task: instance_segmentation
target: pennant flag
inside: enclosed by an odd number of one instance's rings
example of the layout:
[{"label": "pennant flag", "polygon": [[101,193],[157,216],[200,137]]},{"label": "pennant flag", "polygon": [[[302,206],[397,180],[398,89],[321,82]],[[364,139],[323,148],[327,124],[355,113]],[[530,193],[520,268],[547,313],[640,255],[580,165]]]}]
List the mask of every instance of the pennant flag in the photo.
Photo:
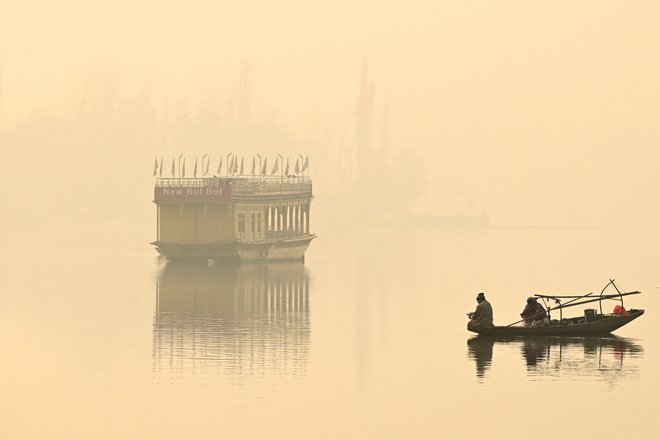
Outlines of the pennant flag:
[{"label": "pennant flag", "polygon": [[234,170],[234,164],[235,158],[236,157],[232,156],[228,165],[227,171],[228,175],[233,174]]},{"label": "pennant flag", "polygon": [[163,167],[163,158],[161,157],[159,168],[159,177],[162,177]]},{"label": "pennant flag", "polygon": [[289,174],[289,158],[287,158],[286,168],[285,169],[284,174],[288,176]]},{"label": "pennant flag", "polygon": [[222,157],[221,155],[217,171],[217,175],[219,176],[221,172],[222,164]]},{"label": "pennant flag", "polygon": [[172,177],[175,177],[175,161],[173,158],[172,162],[171,171]]},{"label": "pennant flag", "polygon": [[295,170],[295,175],[298,175],[300,172],[300,167],[298,158],[296,159]]},{"label": "pennant flag", "polygon": [[255,174],[255,168],[256,160],[254,157],[253,159],[251,171],[252,176],[256,175]]},{"label": "pennant flag", "polygon": [[239,175],[243,175],[244,169],[244,160],[245,159],[241,158],[240,171]]},{"label": "pennant flag", "polygon": [[265,158],[263,163],[261,171],[261,175],[264,176],[267,174],[267,158]]},{"label": "pennant flag", "polygon": [[275,175],[279,170],[279,163],[276,157],[276,161],[271,172],[271,175]]},{"label": "pennant flag", "polygon": [[156,157],[154,165],[153,176],[156,176],[158,169],[158,160]]},{"label": "pennant flag", "polygon": [[210,163],[210,159],[207,159],[206,168],[205,166],[204,172],[204,176],[206,176],[208,174],[209,170]]},{"label": "pennant flag", "polygon": [[185,177],[185,159],[184,157],[182,171],[181,177]]},{"label": "pennant flag", "polygon": [[197,177],[197,158],[196,158],[193,172],[193,176],[196,177]]},{"label": "pennant flag", "polygon": [[304,172],[309,166],[309,158],[307,155],[306,157],[302,167],[302,171]]},{"label": "pennant flag", "polygon": [[239,173],[238,172],[239,169],[238,164],[238,159],[236,156],[234,162],[233,174]]}]

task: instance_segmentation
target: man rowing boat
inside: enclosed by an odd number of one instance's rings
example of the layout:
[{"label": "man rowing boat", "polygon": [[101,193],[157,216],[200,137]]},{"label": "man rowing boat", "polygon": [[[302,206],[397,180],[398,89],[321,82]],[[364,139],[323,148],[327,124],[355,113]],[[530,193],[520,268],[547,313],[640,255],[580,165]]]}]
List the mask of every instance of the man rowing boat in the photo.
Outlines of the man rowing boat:
[{"label": "man rowing boat", "polygon": [[527,299],[527,303],[523,311],[520,315],[523,318],[525,327],[531,327],[529,326],[539,325],[544,322],[545,318],[547,318],[547,313],[544,307],[539,303],[535,297],[530,297]]}]

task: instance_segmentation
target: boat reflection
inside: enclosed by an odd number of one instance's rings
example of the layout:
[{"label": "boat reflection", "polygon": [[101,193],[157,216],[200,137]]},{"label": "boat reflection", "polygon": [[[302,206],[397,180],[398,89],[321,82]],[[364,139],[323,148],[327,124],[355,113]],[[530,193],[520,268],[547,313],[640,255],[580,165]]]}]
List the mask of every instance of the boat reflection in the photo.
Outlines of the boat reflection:
[{"label": "boat reflection", "polygon": [[203,375],[212,372],[233,376],[254,375],[285,371],[289,375],[304,375],[308,364],[310,331],[309,322],[309,278],[303,263],[287,263],[256,265],[202,265],[194,263],[169,263],[158,277],[157,290],[157,306],[153,326],[153,365],[155,372],[172,374],[171,380],[184,374]]},{"label": "boat reflection", "polygon": [[633,359],[643,357],[643,347],[632,340],[611,335],[602,337],[508,337],[478,336],[468,339],[468,357],[476,362],[476,376],[483,379],[492,365],[494,351],[498,353],[517,349],[529,375],[572,378],[599,377],[609,380],[615,380],[619,377],[638,374],[639,370]]}]

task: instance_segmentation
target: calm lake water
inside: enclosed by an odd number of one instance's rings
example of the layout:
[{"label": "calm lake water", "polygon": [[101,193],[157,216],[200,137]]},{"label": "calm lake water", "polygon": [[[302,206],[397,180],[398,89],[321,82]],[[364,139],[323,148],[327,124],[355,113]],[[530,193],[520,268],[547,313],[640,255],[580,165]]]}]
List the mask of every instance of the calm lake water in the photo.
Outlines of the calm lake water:
[{"label": "calm lake water", "polygon": [[[660,310],[657,238],[631,242],[624,231],[601,229],[507,229],[410,231],[372,228],[355,231],[317,230],[319,238],[312,243],[305,264],[233,265],[164,264],[148,247],[135,255],[100,255],[90,250],[49,256],[3,255],[0,318],[0,439],[47,439],[376,438],[620,438],[655,438],[654,403],[660,391],[658,328],[653,311]],[[466,312],[474,310],[476,293],[482,290],[493,305],[497,324],[515,322],[528,296],[535,293],[581,294],[599,290],[613,277],[624,290],[641,290],[644,295],[625,298],[626,306],[646,309],[648,313],[608,338],[481,339],[466,331]]]}]

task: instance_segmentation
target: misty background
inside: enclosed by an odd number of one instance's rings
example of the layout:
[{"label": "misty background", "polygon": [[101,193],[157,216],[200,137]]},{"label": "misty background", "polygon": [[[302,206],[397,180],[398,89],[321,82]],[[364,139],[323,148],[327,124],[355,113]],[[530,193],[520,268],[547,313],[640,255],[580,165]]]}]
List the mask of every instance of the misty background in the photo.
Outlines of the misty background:
[{"label": "misty background", "polygon": [[166,177],[172,158],[184,152],[191,167],[193,159],[207,153],[213,170],[220,157],[232,153],[244,156],[247,164],[257,152],[272,162],[277,154],[309,156],[316,197],[311,220],[313,233],[332,238],[338,217],[386,211],[404,215],[488,215],[490,226],[599,227],[615,233],[628,247],[658,245],[654,228],[658,221],[660,114],[660,6],[657,2],[479,1],[467,2],[285,1],[281,2],[137,1],[90,2],[66,0],[54,3],[31,1],[2,5],[0,12],[0,164],[6,208],[0,222],[6,254],[39,247],[46,252],[144,253],[155,236],[152,174],[154,157],[164,157]]},{"label": "misty background", "polygon": [[[197,436],[246,438],[462,438],[475,422],[475,395],[487,410],[478,414],[483,426],[511,438],[612,437],[611,408],[616,404],[617,420],[632,421],[638,438],[657,431],[655,405],[660,389],[657,323],[652,312],[659,309],[660,213],[660,1],[422,1],[307,1],[26,0],[0,3],[0,174],[3,203],[0,218],[0,438],[189,438]],[[300,263],[231,266],[166,264],[148,243],[156,238],[153,161],[162,158],[167,178],[173,158],[185,154],[189,178],[196,158],[209,157],[211,174],[229,153],[244,157],[247,171],[255,154],[268,158],[269,172],[277,155],[308,157],[315,195],[311,210],[311,232],[318,234]],[[465,326],[476,292],[485,291],[500,326],[516,321],[529,294],[597,294],[610,277],[624,290],[641,290],[644,296],[626,298],[625,308],[646,308],[647,315],[622,329],[614,343],[476,344]],[[415,216],[487,216],[489,227],[423,229]],[[541,430],[525,404],[538,398],[572,416]],[[501,405],[505,394],[522,405]]]}]

